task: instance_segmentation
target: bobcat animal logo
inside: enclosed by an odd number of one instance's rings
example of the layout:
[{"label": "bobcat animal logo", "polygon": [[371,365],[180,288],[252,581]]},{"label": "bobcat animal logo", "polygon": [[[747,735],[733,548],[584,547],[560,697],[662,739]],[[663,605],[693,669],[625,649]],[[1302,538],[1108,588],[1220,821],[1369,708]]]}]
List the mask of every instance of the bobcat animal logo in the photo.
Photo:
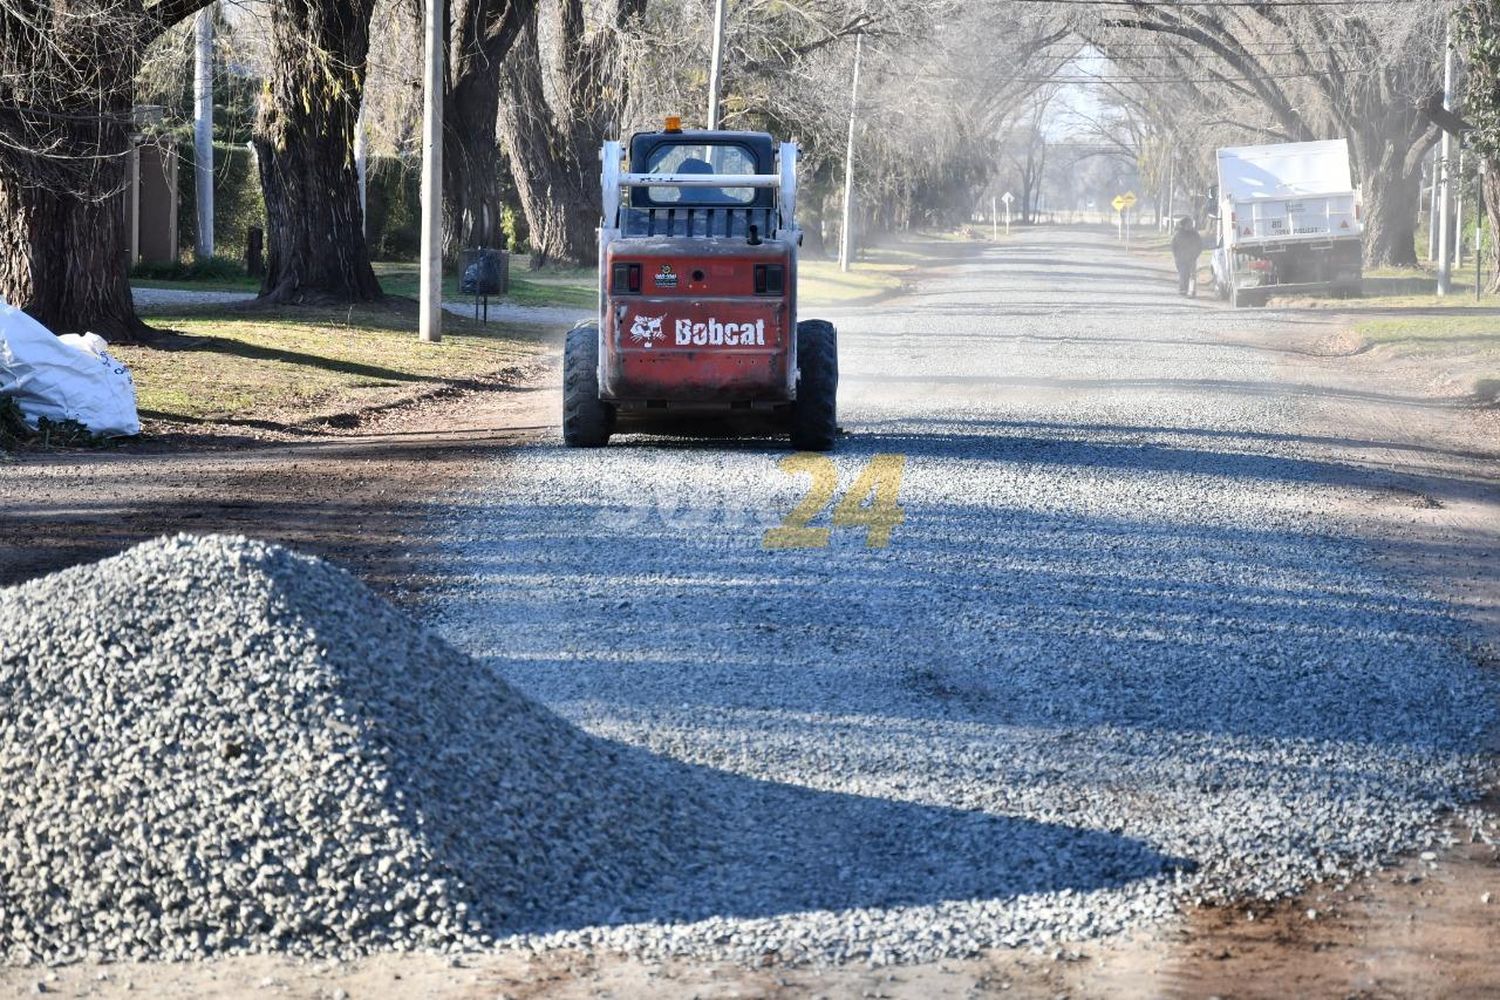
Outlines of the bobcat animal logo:
[{"label": "bobcat animal logo", "polygon": [[655,341],[664,340],[666,336],[662,328],[664,316],[650,317],[638,315],[634,318],[630,331],[631,340],[641,343],[648,349],[652,347]]}]

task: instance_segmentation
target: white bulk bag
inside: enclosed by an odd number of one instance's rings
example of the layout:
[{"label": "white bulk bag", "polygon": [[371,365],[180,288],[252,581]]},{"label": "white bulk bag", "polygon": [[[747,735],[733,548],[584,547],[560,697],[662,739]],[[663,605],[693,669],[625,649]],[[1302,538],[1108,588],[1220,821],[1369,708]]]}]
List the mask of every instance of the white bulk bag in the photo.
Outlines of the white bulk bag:
[{"label": "white bulk bag", "polygon": [[34,427],[43,416],[51,421],[75,420],[96,434],[113,437],[139,434],[141,429],[132,377],[127,367],[106,352],[107,343],[96,334],[55,336],[30,316],[0,299],[0,394],[14,398],[24,419]]}]

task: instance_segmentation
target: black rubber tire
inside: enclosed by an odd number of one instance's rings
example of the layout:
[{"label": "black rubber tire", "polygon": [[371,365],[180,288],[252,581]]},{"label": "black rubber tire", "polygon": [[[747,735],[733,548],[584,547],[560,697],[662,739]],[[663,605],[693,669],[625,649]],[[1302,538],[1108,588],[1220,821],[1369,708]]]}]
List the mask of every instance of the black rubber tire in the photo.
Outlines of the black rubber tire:
[{"label": "black rubber tire", "polygon": [[797,324],[797,362],[799,373],[796,398],[791,411],[790,435],[793,448],[805,451],[827,451],[834,447],[838,433],[836,400],[838,379],[837,334],[833,324],[820,320],[804,320]]},{"label": "black rubber tire", "polygon": [[570,447],[601,447],[607,443],[614,426],[615,410],[613,405],[600,399],[598,380],[598,328],[596,323],[583,323],[569,331],[565,343],[563,409],[563,442]]}]

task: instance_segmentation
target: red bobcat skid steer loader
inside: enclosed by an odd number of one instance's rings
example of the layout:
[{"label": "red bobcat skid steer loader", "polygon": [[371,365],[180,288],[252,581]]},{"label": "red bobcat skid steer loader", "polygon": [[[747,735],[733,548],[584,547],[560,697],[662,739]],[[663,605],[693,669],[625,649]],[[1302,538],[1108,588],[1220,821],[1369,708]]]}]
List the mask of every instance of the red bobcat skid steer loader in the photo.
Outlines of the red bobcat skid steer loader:
[{"label": "red bobcat skid steer loader", "polygon": [[568,446],[595,447],[606,444],[619,414],[731,415],[757,411],[780,422],[798,450],[829,450],[836,439],[837,332],[827,321],[797,320],[796,302],[799,231],[795,221],[797,148],[791,143],[776,144],[765,132],[683,131],[673,118],[664,130],[631,137],[627,171],[621,142],[605,142],[602,149],[603,218],[599,232],[600,304],[598,322],[579,325],[568,334],[565,351],[563,433]]}]

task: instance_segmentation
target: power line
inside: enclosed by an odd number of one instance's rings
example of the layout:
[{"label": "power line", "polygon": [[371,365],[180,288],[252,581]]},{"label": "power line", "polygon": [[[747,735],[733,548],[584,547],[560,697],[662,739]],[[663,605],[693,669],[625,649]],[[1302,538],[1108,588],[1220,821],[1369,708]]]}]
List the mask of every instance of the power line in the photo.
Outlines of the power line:
[{"label": "power line", "polygon": [[[1125,76],[1108,76],[1080,73],[1069,75],[1051,75],[1043,77],[1009,77],[1006,82],[1043,84],[1050,83],[1158,84],[1181,83],[1246,83],[1329,76],[1332,71],[1308,71],[1303,72],[1268,74],[1249,76],[1234,76],[1218,75],[1206,77],[1173,76],[1156,78]],[[971,77],[954,74],[927,74],[924,79],[940,81],[968,81]],[[1380,71],[1378,67],[1354,68],[1338,71],[1345,77]]]}]

